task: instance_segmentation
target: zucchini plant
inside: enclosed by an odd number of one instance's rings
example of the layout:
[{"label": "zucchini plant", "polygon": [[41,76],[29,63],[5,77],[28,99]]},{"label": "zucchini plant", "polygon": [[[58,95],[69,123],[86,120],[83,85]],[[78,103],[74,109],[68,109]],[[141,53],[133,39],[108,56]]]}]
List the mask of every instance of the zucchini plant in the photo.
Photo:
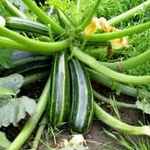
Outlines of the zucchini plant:
[{"label": "zucchini plant", "polygon": [[[9,16],[3,15],[0,18],[0,49],[11,52],[15,50],[28,52],[29,56],[21,57],[16,60],[13,60],[13,66],[8,69],[7,72],[12,73],[18,72],[27,75],[24,85],[30,84],[36,80],[48,77],[48,70],[51,70],[47,83],[39,99],[35,113],[29,119],[22,130],[14,141],[10,145],[8,150],[19,150],[34,130],[44,114],[48,116],[47,120],[54,128],[64,123],[68,123],[71,130],[76,132],[85,133],[89,131],[94,116],[109,126],[126,134],[137,135],[145,135],[150,136],[150,126],[137,126],[129,125],[115,118],[108,113],[94,100],[91,80],[95,80],[95,81],[121,93],[134,97],[139,98],[141,93],[137,86],[146,85],[150,84],[150,75],[141,75],[137,76],[128,74],[120,71],[119,67],[121,66],[122,70],[128,70],[147,61],[150,56],[149,49],[137,56],[122,61],[104,62],[97,60],[96,56],[91,54],[94,50],[97,54],[105,52],[97,50],[102,47],[107,49],[106,53],[119,50],[129,46],[128,43],[128,37],[138,34],[150,29],[150,20],[134,25],[120,29],[117,25],[141,13],[141,8],[144,13],[150,8],[150,0],[148,0],[130,10],[108,20],[103,17],[97,17],[96,13],[102,0],[95,0],[88,9],[82,9],[83,5],[81,1],[72,1],[74,13],[69,15],[64,9],[58,7],[54,8],[54,12],[50,14],[40,7],[32,0],[22,0],[28,11],[31,11],[34,16],[26,14],[18,9],[11,3],[7,0],[2,0],[0,4],[2,4],[10,15]],[[145,93],[141,96],[149,97],[150,93]],[[33,69],[36,73],[32,73]]]}]

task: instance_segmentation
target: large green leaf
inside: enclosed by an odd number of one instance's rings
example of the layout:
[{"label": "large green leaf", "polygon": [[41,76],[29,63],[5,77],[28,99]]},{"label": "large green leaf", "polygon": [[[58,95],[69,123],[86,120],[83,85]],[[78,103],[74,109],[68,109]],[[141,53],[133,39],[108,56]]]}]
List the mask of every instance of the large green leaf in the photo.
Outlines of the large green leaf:
[{"label": "large green leaf", "polygon": [[2,97],[0,99],[0,127],[4,126],[5,127],[10,126],[8,125],[13,124],[14,126],[18,126],[17,125],[20,120],[25,118],[27,114],[31,116],[35,111],[36,105],[35,101],[32,99],[24,96],[19,98]]},{"label": "large green leaf", "polygon": [[0,127],[4,126],[5,127],[9,126],[10,124],[17,125],[17,124],[21,119],[25,118],[27,114],[30,115],[31,115],[34,113],[36,105],[35,101],[33,99],[23,96],[19,98],[16,97],[19,92],[22,85],[23,85],[24,79],[22,75],[18,74],[12,74],[12,75],[5,77],[0,78]]},{"label": "large green leaf", "polygon": [[0,96],[8,95],[12,95],[13,96],[14,95],[15,97],[16,93],[11,89],[0,87]]}]

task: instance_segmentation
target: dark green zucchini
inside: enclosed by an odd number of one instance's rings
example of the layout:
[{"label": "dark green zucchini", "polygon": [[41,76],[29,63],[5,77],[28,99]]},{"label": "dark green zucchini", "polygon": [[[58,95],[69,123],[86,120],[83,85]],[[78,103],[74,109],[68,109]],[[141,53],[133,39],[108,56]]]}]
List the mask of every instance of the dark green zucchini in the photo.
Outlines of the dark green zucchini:
[{"label": "dark green zucchini", "polygon": [[68,68],[67,57],[65,53],[61,53],[63,54],[56,54],[56,56],[54,58],[53,65],[52,63],[51,78],[51,85],[49,110],[49,114],[50,122],[52,125],[53,126],[57,126],[61,125],[68,120],[68,115],[70,107],[70,87],[69,72]]},{"label": "dark green zucchini", "polygon": [[93,96],[91,84],[88,76],[84,68],[81,63],[77,60],[76,59],[72,59],[70,62],[70,67],[72,86],[71,97],[72,103],[70,121],[70,125],[73,131],[83,133],[87,132],[90,126],[92,120],[93,112]]},{"label": "dark green zucchini", "polygon": [[10,17],[6,18],[6,27],[9,27],[7,28],[19,31],[28,32],[37,33],[43,35],[48,35],[48,30],[47,26],[44,25],[38,22],[32,21],[30,20],[17,17]]},{"label": "dark green zucchini", "polygon": [[47,70],[49,70],[50,66],[50,62],[51,62],[50,58],[43,56],[25,56],[25,58],[22,57],[24,56],[20,56],[16,58],[15,58],[13,62],[12,60],[11,66],[8,68],[0,68],[0,70],[3,74],[8,75],[14,73],[29,74],[27,73],[31,71],[34,72],[36,70],[43,70],[45,68]]}]

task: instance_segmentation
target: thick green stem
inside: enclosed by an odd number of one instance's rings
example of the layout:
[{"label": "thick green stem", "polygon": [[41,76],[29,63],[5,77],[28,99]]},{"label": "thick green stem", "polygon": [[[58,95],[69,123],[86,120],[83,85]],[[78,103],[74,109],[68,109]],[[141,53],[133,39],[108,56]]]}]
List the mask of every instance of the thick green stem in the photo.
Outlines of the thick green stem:
[{"label": "thick green stem", "polygon": [[81,0],[77,0],[76,3],[76,7],[78,15],[80,12],[81,6],[80,8],[81,2]]},{"label": "thick green stem", "polygon": [[39,125],[39,127],[36,134],[35,138],[33,142],[33,145],[31,150],[37,150],[38,148],[39,143],[42,135],[43,133],[43,131],[46,125],[47,121],[46,117],[44,116],[42,120]]},{"label": "thick green stem", "polygon": [[[17,42],[7,38],[3,37],[0,36],[0,48],[3,49],[8,49],[12,50],[16,49],[22,51],[30,52],[34,53],[38,53],[46,55],[51,55],[52,53],[53,52],[51,50],[47,49],[46,51],[46,47],[44,51],[41,49],[34,49],[31,47],[26,46],[22,44],[17,43]],[[60,50],[59,51],[56,49],[58,51],[53,51],[54,52],[59,52]]]},{"label": "thick green stem", "polygon": [[38,73],[40,72],[36,73],[35,73],[31,75],[27,75],[29,76],[25,77],[23,86],[25,86],[33,83],[39,80],[41,80],[47,77],[48,76],[48,72],[46,71],[47,72],[42,72]]},{"label": "thick green stem", "polygon": [[29,137],[30,136],[37,125],[41,117],[44,112],[47,105],[48,100],[49,96],[50,86],[50,78],[47,82],[45,87],[42,93],[42,94],[39,99],[39,102],[38,102],[36,110],[32,117],[28,120],[24,127],[17,137],[12,143],[8,149],[9,150],[20,150],[25,142]]},{"label": "thick green stem", "polygon": [[108,87],[113,90],[117,90],[116,91],[121,93],[127,95],[134,97],[137,97],[138,95],[138,90],[135,88],[125,85],[115,81],[110,78],[106,76],[101,73],[95,71],[91,69],[87,68],[88,73],[89,71],[90,79],[93,80],[94,80],[99,83],[107,87]]},{"label": "thick green stem", "polygon": [[6,9],[6,10],[10,12],[11,15],[17,16],[23,18],[27,18],[25,14],[18,10],[13,4],[8,1],[10,0],[1,0],[1,1],[3,5]]},{"label": "thick green stem", "polygon": [[94,105],[94,111],[97,118],[98,119],[100,120],[109,126],[111,126],[111,127],[120,131],[126,134],[135,135],[145,135],[150,136],[150,126],[142,126],[140,127],[129,125],[121,121],[110,115],[106,112],[95,102]]},{"label": "thick green stem", "polygon": [[142,84],[146,84],[150,83],[150,76],[146,75],[148,76],[134,76],[121,73],[119,73],[110,69],[111,68],[108,68],[101,64],[97,61],[96,60],[96,59],[81,51],[77,48],[75,48],[72,50],[72,54],[76,57],[81,61],[87,65],[92,68],[96,71],[103,74],[104,75],[113,79],[116,81],[122,82],[122,83],[138,85]]},{"label": "thick green stem", "polygon": [[150,50],[146,50],[146,51],[134,57],[132,57],[128,59],[123,61],[117,62],[112,63],[102,62],[102,64],[111,68],[115,70],[120,70],[121,67],[122,70],[126,70],[131,69],[148,61],[150,57]]},{"label": "thick green stem", "polygon": [[90,10],[86,10],[88,11],[87,15],[81,23],[80,27],[79,25],[79,30],[83,30],[89,23],[94,15],[97,9],[98,8],[101,1],[102,0],[97,0],[94,5]]},{"label": "thick green stem", "polygon": [[13,67],[15,67],[27,64],[28,63],[30,63],[40,61],[44,61],[49,60],[47,57],[43,56],[34,56],[30,57],[17,60],[13,62]]},{"label": "thick green stem", "polygon": [[120,31],[115,32],[105,33],[94,34],[90,36],[86,37],[84,36],[85,39],[89,41],[102,42],[109,41],[107,40],[112,40],[117,38],[121,38],[127,36],[128,36],[139,33],[143,32],[148,29],[150,29],[150,21],[149,21],[145,23],[144,23],[134,26],[128,28]]},{"label": "thick green stem", "polygon": [[39,34],[48,36],[48,27],[43,24],[42,24],[38,22],[33,21],[26,19],[24,19],[16,17],[9,17],[7,18],[6,19],[6,26],[7,28],[19,31],[26,32],[37,33]]},{"label": "thick green stem", "polygon": [[132,17],[136,14],[136,15],[139,14],[140,14],[146,11],[150,6],[150,0],[148,0],[144,2],[138,6],[135,7],[129,10],[128,11],[121,14],[109,20],[109,22],[111,25],[115,25],[119,23]]},{"label": "thick green stem", "polygon": [[18,43],[5,37],[1,37],[0,35],[0,48],[14,49],[18,49],[26,51],[24,50],[25,48],[25,46]]},{"label": "thick green stem", "polygon": [[85,50],[86,53],[96,58],[100,58],[100,56],[106,56],[107,54],[107,49],[102,47],[102,48],[89,49]]},{"label": "thick green stem", "polygon": [[[113,100],[111,99],[109,99],[105,97],[99,93],[94,90],[93,89],[93,94],[95,98],[107,104],[112,104],[113,102]],[[119,107],[128,108],[137,109],[137,106],[134,104],[130,104],[122,102],[116,101],[115,99],[114,103]]]},{"label": "thick green stem", "polygon": [[47,25],[50,24],[53,30],[57,33],[63,33],[64,31],[62,27],[56,23],[55,22],[55,21],[48,16],[43,10],[38,7],[34,1],[30,0],[23,0],[23,1],[31,11],[33,11],[41,21],[42,22]]},{"label": "thick green stem", "polygon": [[70,19],[64,14],[65,13],[60,10],[60,9],[56,10],[58,11],[60,19],[62,20],[65,25],[71,29],[74,29],[75,26],[74,25]]},{"label": "thick green stem", "polygon": [[[114,54],[121,54],[122,53],[122,49],[113,50],[113,49],[109,51],[108,46],[104,46],[106,47],[93,48],[89,49],[91,48],[85,50],[84,52],[85,52],[90,55],[100,60],[102,57],[103,59],[105,55],[106,58],[106,56],[110,57]],[[106,62],[106,65],[109,64],[107,65],[111,64]],[[105,62],[100,62],[103,63],[105,64]]]},{"label": "thick green stem", "polygon": [[[69,41],[68,40],[64,40],[59,42],[43,42],[31,39],[27,37],[25,37],[19,34],[4,27],[0,27],[0,35],[3,36],[4,36],[13,40],[23,45],[25,48],[26,49],[30,50],[31,52],[35,52],[44,54],[49,55],[51,53],[60,51],[68,47],[69,43]],[[0,46],[1,48],[1,44]]]}]

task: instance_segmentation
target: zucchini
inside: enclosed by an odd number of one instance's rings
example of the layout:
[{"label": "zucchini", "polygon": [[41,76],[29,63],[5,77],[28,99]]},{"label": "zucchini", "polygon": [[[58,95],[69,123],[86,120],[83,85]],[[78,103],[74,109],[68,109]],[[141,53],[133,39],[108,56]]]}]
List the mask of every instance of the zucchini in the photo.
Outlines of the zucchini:
[{"label": "zucchini", "polygon": [[28,32],[37,33],[43,35],[48,35],[48,30],[47,26],[44,25],[38,22],[32,21],[30,20],[17,17],[9,17],[7,18],[6,19],[6,26],[7,28],[15,30],[24,32]]},{"label": "zucchini", "polygon": [[71,96],[72,102],[70,120],[70,125],[73,131],[83,133],[87,132],[90,126],[92,121],[93,111],[93,96],[91,84],[88,76],[84,68],[81,63],[77,60],[76,59],[72,59],[70,62],[70,67],[72,86]]},{"label": "zucchini", "polygon": [[13,62],[12,60],[12,65],[8,68],[0,68],[0,72],[1,70],[4,74],[9,75],[7,74],[17,73],[15,72],[20,73],[22,74],[27,73],[31,71],[34,72],[36,70],[40,70],[45,68],[48,69],[50,68],[50,62],[51,62],[50,58],[43,56],[36,56],[26,55],[22,54],[24,55],[19,55],[13,58],[14,60]]},{"label": "zucchini", "polygon": [[32,54],[33,53],[22,51],[16,51],[12,53],[11,58],[12,61],[16,61],[21,60],[27,58],[35,56]]},{"label": "zucchini", "polygon": [[51,78],[51,89],[50,93],[49,116],[51,125],[54,127],[62,125],[63,123],[67,121],[67,116],[69,112],[70,104],[70,87],[69,72],[68,68],[67,57],[65,53],[60,53],[62,54],[56,54],[56,56],[54,58],[53,65],[52,63]]},{"label": "zucchini", "polygon": [[[38,59],[34,61],[34,59],[32,62],[26,63],[23,65],[19,65],[11,69],[10,72],[13,71],[11,72],[24,73],[28,73],[29,71],[33,71],[34,73],[34,70],[40,70],[44,68],[50,69],[48,68],[50,68],[50,64],[48,64],[48,61],[50,62],[50,60],[44,60],[40,60],[40,57],[38,61]],[[9,70],[8,71],[9,73]]]}]

